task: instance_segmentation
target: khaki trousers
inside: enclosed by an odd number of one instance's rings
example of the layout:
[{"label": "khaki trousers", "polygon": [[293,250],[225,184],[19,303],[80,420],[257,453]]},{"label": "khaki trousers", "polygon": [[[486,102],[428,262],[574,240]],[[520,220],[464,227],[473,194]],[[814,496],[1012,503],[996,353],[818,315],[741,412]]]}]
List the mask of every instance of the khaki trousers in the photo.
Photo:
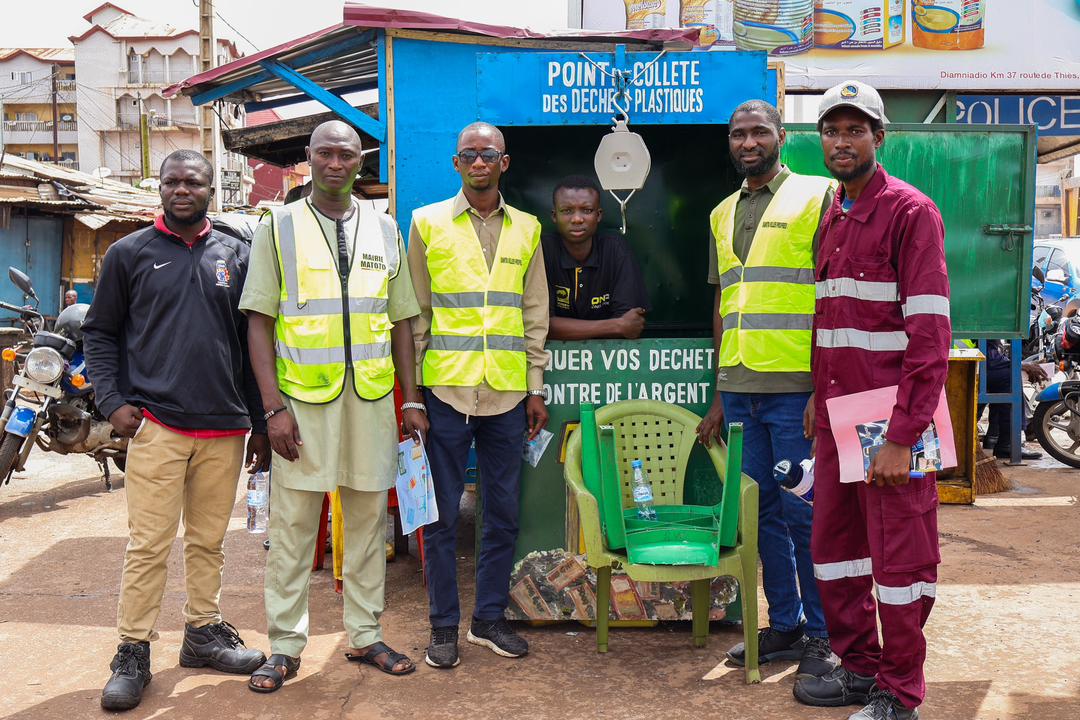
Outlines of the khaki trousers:
[{"label": "khaki trousers", "polygon": [[[265,598],[271,653],[299,657],[306,645],[309,632],[308,594],[320,513],[326,492],[291,489],[271,481],[271,507],[269,525],[270,544],[265,577]],[[365,647],[382,639],[379,619],[383,611],[386,554],[385,541],[387,491],[363,492],[340,486],[339,490],[344,519],[344,559],[343,566],[344,624],[352,648]]]},{"label": "khaki trousers", "polygon": [[155,627],[167,578],[167,561],[182,518],[184,525],[184,559],[187,599],[184,609],[185,622],[198,628],[221,621],[219,601],[224,563],[223,542],[235,500],[238,481],[243,462],[244,436],[198,439],[179,434],[146,420],[129,444],[125,477],[129,532],[129,541],[125,555],[118,611],[118,630],[122,643],[157,640]]}]

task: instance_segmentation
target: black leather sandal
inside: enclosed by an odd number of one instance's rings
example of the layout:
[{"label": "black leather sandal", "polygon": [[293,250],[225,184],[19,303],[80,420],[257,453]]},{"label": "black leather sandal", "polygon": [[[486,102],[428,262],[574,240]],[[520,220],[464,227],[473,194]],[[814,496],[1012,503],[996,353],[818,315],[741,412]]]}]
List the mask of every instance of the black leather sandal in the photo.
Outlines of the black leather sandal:
[{"label": "black leather sandal", "polygon": [[[410,674],[415,671],[416,665],[405,655],[397,652],[381,641],[372,644],[367,652],[361,655],[346,652],[345,656],[348,661],[369,664],[385,673],[397,676]],[[405,669],[395,671],[394,667],[403,661],[408,661],[410,666]],[[385,654],[389,664],[381,663],[374,658]]]},{"label": "black leather sandal", "polygon": [[[300,658],[293,658],[279,654],[275,654],[267,658],[266,662],[252,673],[248,686],[253,692],[262,693],[272,693],[281,688],[285,681],[295,676],[300,665]],[[275,683],[270,687],[265,687],[254,684],[253,680],[260,677],[268,677]],[[283,676],[279,670],[280,666],[286,668],[286,672]]]}]

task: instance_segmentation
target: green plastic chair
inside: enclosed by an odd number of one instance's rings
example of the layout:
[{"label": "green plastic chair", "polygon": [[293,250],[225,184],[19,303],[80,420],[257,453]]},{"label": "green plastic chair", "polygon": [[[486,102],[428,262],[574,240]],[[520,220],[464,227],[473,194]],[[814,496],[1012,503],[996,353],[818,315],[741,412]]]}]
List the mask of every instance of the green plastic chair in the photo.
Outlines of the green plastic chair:
[{"label": "green plastic chair", "polygon": [[[712,578],[724,576],[736,577],[740,587],[746,657],[745,675],[747,684],[760,682],[757,639],[758,486],[744,473],[740,478],[736,517],[730,507],[719,512],[720,517],[734,518],[737,531],[733,546],[722,548],[716,565],[663,565],[631,563],[622,549],[609,546],[604,530],[615,530],[614,515],[608,510],[606,528],[601,515],[602,490],[599,479],[602,456],[599,442],[586,443],[583,454],[583,427],[573,433],[568,443],[564,476],[576,502],[586,549],[586,563],[597,572],[597,613],[596,624],[597,652],[608,652],[608,642],[611,568],[621,567],[632,580],[663,583],[690,582],[691,588],[693,645],[703,648],[707,641]],[[622,508],[633,507],[630,460],[641,458],[653,489],[654,506],[682,504],[685,472],[701,418],[686,409],[656,401],[632,400],[614,403],[596,410],[592,432],[605,425],[613,426],[622,485]],[[722,443],[714,443],[707,451],[720,479],[727,475],[727,449]],[[584,461],[587,471],[581,472]]]}]

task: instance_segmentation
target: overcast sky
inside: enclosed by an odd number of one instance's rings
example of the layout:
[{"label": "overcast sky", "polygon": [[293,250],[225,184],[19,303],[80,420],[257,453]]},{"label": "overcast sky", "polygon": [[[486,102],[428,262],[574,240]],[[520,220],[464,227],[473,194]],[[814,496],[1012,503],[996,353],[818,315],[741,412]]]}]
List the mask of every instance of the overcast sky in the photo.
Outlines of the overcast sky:
[{"label": "overcast sky", "polygon": [[[216,20],[218,35],[237,40],[239,48],[247,54],[279,44],[341,21],[345,0],[215,0],[215,10],[225,21]],[[101,3],[90,0],[6,0],[3,4],[3,20],[0,24],[0,47],[68,47],[67,36],[82,34],[89,26],[81,17]],[[543,29],[566,26],[568,0],[381,0],[368,5],[419,10],[447,16]],[[118,0],[114,4],[144,18],[166,22],[180,29],[198,29],[197,0]],[[227,27],[226,21],[251,42],[247,43]]]}]

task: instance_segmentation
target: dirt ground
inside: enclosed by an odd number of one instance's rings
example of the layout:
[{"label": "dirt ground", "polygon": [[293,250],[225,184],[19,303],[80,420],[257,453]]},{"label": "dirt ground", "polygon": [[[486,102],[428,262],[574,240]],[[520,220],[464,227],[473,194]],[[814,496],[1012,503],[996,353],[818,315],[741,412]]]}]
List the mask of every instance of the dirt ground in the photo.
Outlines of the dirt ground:
[{"label": "dirt ground", "polygon": [[[832,720],[846,717],[854,708],[822,710],[800,707],[791,696],[792,665],[765,665],[763,685],[744,686],[742,672],[723,663],[723,651],[741,638],[740,628],[714,623],[707,649],[692,648],[688,623],[666,624],[651,630],[613,630],[609,654],[596,655],[592,630],[573,624],[521,629],[532,645],[530,656],[520,660],[502,660],[487,650],[462,643],[462,664],[453,671],[432,670],[421,662],[427,640],[426,597],[415,558],[405,556],[388,566],[385,639],[418,662],[419,670],[407,678],[393,678],[343,660],[342,603],[329,570],[315,573],[311,585],[311,637],[298,677],[274,695],[255,695],[245,688],[246,678],[180,668],[176,660],[182,633],[183,573],[177,540],[152,657],[153,680],[139,709],[125,714],[132,719],[413,718],[647,718],[704,717]],[[982,498],[974,507],[942,507],[940,514],[943,558],[936,606],[929,622],[928,697],[921,717],[945,720],[1080,719],[1080,472],[1044,461],[1033,466],[1005,469],[1017,486],[1012,492]],[[119,575],[127,533],[122,475],[113,493],[106,493],[95,464],[85,459],[39,457],[0,492],[0,619],[0,717],[23,720],[96,718],[105,715],[98,703],[116,641],[114,626]],[[251,647],[268,648],[262,598],[263,538],[246,533],[238,503],[228,535],[223,611]],[[464,530],[460,556],[464,611],[471,605],[471,527]]]}]

